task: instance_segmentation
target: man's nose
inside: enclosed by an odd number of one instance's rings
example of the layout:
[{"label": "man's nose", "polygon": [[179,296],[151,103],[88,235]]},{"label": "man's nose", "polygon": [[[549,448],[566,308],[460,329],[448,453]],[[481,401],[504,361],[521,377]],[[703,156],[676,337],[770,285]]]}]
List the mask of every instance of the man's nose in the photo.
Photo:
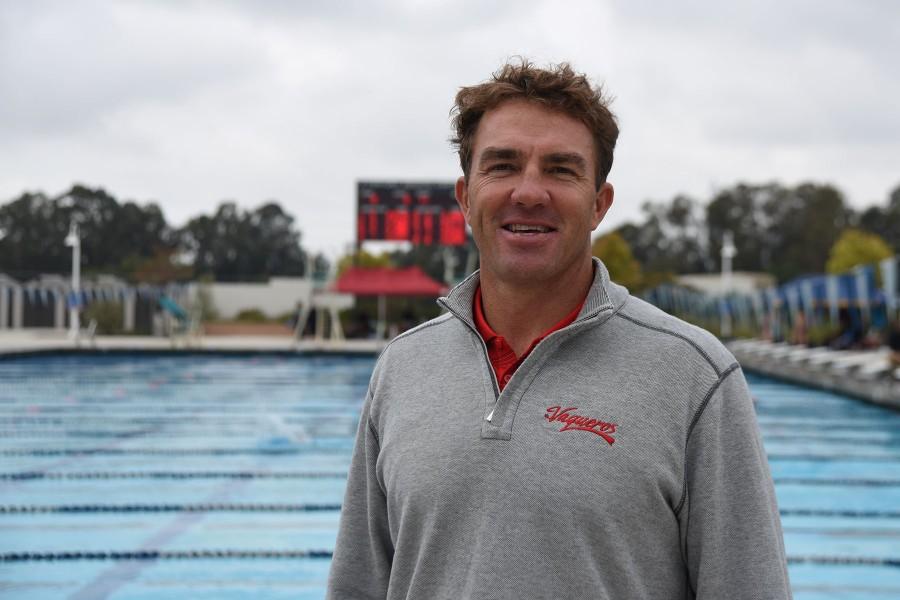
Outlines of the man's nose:
[{"label": "man's nose", "polygon": [[518,177],[510,198],[514,203],[527,206],[536,206],[545,204],[549,202],[549,194],[542,181],[540,168],[528,167]]}]

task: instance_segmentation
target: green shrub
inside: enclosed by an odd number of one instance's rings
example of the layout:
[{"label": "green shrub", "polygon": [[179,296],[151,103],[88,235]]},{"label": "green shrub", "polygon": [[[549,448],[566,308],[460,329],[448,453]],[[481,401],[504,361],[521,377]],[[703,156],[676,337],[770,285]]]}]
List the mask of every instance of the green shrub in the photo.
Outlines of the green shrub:
[{"label": "green shrub", "polygon": [[297,318],[298,314],[298,310],[294,310],[292,311],[284,312],[279,314],[275,316],[272,320],[279,323],[283,323],[292,322]]},{"label": "green shrub", "polygon": [[840,326],[825,322],[809,327],[807,334],[808,344],[810,347],[825,346],[840,333]]},{"label": "green shrub", "polygon": [[243,309],[236,315],[235,320],[237,321],[255,323],[264,323],[269,322],[269,317],[259,309],[253,308],[251,309]]},{"label": "green shrub", "polygon": [[195,307],[199,312],[201,321],[215,321],[219,319],[219,314],[211,295],[210,285],[213,281],[211,277],[207,275],[200,278],[195,301]]},{"label": "green shrub", "polygon": [[103,335],[123,334],[124,322],[123,307],[121,303],[108,301],[96,301],[87,305],[84,310],[82,316],[82,327],[86,326],[91,320],[95,320],[97,323],[96,333]]}]

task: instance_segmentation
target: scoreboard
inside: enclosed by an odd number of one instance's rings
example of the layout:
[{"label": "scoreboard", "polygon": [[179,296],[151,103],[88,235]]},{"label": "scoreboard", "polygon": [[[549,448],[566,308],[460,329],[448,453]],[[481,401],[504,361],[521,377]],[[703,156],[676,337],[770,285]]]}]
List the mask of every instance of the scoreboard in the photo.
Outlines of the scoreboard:
[{"label": "scoreboard", "polygon": [[409,241],[415,244],[453,246],[465,245],[467,238],[465,219],[455,199],[454,184],[445,183],[358,182],[357,193],[357,244],[367,240]]}]

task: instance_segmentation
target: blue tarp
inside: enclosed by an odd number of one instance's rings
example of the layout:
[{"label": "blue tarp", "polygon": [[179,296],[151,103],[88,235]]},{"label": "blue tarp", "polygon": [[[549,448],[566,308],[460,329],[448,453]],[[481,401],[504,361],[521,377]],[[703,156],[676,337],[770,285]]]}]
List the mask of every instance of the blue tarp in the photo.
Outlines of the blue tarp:
[{"label": "blue tarp", "polygon": [[876,279],[876,267],[881,269],[883,278],[890,282],[893,278],[885,276],[885,260],[882,264],[861,266],[848,273],[837,275],[816,274],[799,277],[777,287],[773,287],[751,294],[733,294],[723,298],[700,293],[681,286],[663,284],[645,293],[644,298],[649,302],[669,312],[709,317],[727,313],[742,318],[754,316],[758,320],[777,307],[787,309],[792,319],[798,312],[803,312],[809,320],[813,318],[817,309],[826,308],[830,310],[832,320],[836,320],[839,310],[845,308],[855,309],[863,312],[865,321],[877,315],[883,321],[887,316],[884,312],[891,300],[891,292],[887,293],[878,287]]},{"label": "blue tarp", "polygon": [[169,297],[165,295],[160,297],[159,302],[160,306],[179,320],[184,321],[189,320],[189,315],[179,304]]}]

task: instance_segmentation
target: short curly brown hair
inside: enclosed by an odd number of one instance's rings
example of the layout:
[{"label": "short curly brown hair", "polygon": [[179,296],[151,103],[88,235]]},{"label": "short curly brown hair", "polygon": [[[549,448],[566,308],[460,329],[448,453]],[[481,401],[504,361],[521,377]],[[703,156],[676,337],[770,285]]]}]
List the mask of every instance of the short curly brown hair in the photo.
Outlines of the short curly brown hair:
[{"label": "short curly brown hair", "polygon": [[598,190],[612,168],[614,150],[619,131],[615,116],[609,109],[610,99],[605,96],[601,86],[593,87],[585,75],[574,72],[570,65],[564,62],[545,69],[538,68],[525,58],[515,62],[509,62],[494,73],[489,81],[473,86],[461,87],[455,98],[455,104],[451,112],[455,135],[450,141],[456,147],[464,175],[469,176],[474,138],[483,114],[509,100],[525,99],[562,112],[582,122],[591,133],[595,143],[597,183]]}]

